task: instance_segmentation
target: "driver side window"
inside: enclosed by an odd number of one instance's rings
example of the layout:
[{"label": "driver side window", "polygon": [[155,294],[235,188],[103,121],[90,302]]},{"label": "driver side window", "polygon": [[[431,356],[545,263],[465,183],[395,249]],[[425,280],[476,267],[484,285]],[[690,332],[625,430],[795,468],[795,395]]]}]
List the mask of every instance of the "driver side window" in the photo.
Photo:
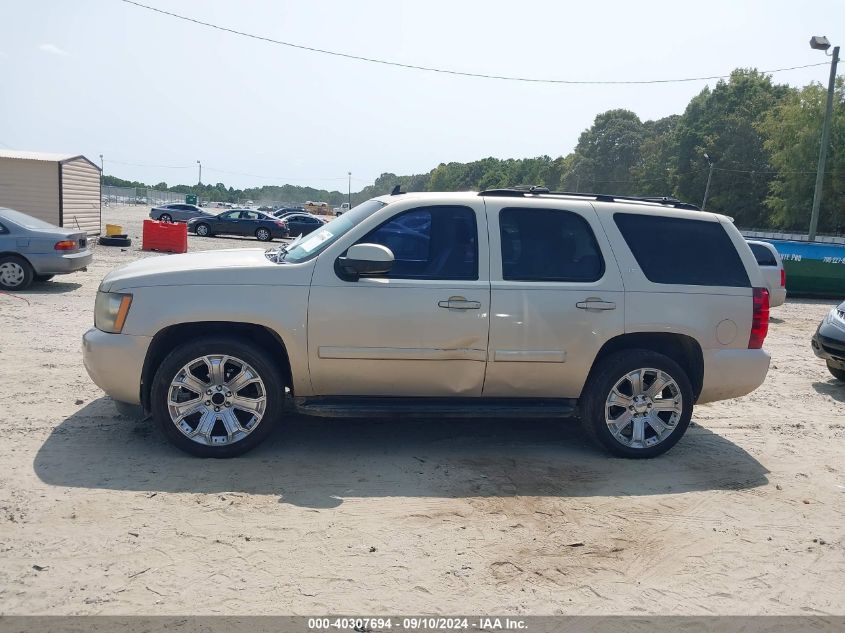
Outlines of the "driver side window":
[{"label": "driver side window", "polygon": [[468,207],[456,206],[432,206],[413,209],[398,214],[360,239],[357,243],[373,243],[385,246],[392,251],[395,259],[392,269],[385,277],[400,279],[457,279],[476,280],[478,276],[478,244],[475,212]]}]

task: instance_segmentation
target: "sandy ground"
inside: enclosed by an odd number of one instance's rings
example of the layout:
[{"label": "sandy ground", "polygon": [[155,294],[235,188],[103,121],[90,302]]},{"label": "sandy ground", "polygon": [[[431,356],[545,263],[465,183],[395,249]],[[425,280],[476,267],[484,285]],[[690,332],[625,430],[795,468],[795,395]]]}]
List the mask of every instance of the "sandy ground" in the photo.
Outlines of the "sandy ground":
[{"label": "sandy ground", "polygon": [[[103,275],[116,266],[146,254],[134,245],[126,251],[98,246],[92,268],[11,296],[0,294],[0,426],[0,614],[312,614],[333,613],[708,614],[844,614],[845,385],[835,383],[809,349],[809,335],[834,302],[792,301],[774,310],[767,346],[774,358],[766,385],[746,398],[697,408],[688,436],[665,457],[641,462],[613,459],[591,446],[572,423],[507,421],[328,421],[294,418],[266,444],[243,458],[227,461],[195,460],[168,446],[151,426],[116,416],[112,403],[89,379],[81,363],[80,336],[92,323],[95,291]],[[137,239],[145,209],[105,209],[103,220],[121,224]],[[192,238],[190,250],[257,244],[254,240]]]}]

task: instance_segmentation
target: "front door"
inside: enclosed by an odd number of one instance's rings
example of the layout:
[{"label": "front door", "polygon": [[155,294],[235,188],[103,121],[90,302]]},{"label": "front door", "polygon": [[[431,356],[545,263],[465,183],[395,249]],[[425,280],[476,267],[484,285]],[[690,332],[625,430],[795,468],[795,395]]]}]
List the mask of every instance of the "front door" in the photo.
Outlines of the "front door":
[{"label": "front door", "polygon": [[[320,255],[314,274],[308,308],[308,351],[313,390],[318,395],[418,396],[422,397],[481,396],[487,353],[490,293],[486,219],[482,200],[468,205],[414,205],[410,203],[390,205],[396,212],[370,217],[366,235],[360,232],[338,248]],[[336,256],[354,243],[376,243],[389,247],[396,258],[392,270],[385,277],[344,281],[335,274]]]}]

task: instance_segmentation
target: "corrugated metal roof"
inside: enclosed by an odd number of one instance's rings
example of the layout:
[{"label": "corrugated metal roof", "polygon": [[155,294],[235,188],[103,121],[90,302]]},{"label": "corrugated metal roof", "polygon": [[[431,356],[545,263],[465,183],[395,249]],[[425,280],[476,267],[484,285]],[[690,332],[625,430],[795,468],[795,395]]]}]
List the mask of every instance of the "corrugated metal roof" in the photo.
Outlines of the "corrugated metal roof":
[{"label": "corrugated metal roof", "polygon": [[53,162],[61,162],[82,156],[77,154],[66,154],[39,152],[8,150],[0,149],[0,158],[7,158]]}]

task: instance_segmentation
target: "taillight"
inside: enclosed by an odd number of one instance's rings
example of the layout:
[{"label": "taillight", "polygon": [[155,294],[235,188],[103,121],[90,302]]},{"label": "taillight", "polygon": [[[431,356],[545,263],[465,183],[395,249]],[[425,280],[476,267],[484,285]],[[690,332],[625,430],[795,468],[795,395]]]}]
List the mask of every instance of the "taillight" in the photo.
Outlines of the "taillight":
[{"label": "taillight", "polygon": [[753,308],[752,325],[748,345],[748,349],[761,349],[768,331],[769,317],[769,293],[767,289],[763,288],[753,288]]},{"label": "taillight", "polygon": [[72,240],[64,240],[56,243],[54,247],[55,250],[73,250],[77,248],[77,242]]},{"label": "taillight", "polygon": [[276,221],[275,224],[281,228],[283,228],[287,225],[282,221]]},{"label": "taillight", "polygon": [[786,276],[785,269],[782,268],[780,272],[781,281],[780,283],[781,287],[785,288],[786,284]]}]

